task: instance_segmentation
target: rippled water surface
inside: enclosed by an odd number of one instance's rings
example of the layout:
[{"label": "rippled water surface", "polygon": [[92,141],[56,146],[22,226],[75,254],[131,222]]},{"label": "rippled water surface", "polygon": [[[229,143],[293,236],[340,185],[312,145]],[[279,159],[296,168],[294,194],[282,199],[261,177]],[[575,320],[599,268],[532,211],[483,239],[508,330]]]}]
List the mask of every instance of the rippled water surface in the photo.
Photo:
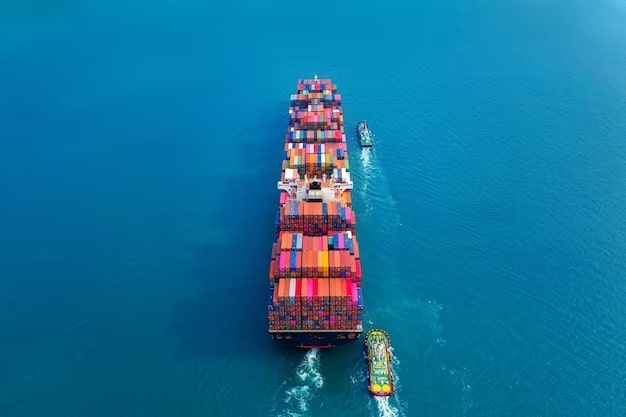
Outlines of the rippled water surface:
[{"label": "rippled water surface", "polygon": [[[626,258],[626,4],[622,1],[474,1],[271,3],[233,2],[216,5],[197,1],[30,1],[0,6],[0,184],[0,334],[0,414],[4,417],[217,416],[559,416],[624,416],[626,394]],[[364,275],[365,327],[384,327],[392,338],[398,390],[390,400],[376,401],[367,395],[365,366],[360,342],[328,352],[285,351],[273,345],[266,334],[266,272],[270,252],[288,99],[300,77],[332,77],[343,95],[346,125],[350,133],[358,120],[367,119],[377,142],[373,149],[361,151],[351,136],[349,149]]]}]

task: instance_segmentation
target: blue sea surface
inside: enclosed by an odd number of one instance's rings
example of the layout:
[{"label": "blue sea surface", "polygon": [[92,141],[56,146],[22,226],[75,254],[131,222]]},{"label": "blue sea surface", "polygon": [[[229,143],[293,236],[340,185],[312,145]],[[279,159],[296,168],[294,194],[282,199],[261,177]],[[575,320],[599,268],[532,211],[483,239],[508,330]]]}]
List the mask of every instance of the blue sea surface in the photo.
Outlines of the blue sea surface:
[{"label": "blue sea surface", "polygon": [[[623,417],[626,412],[626,26],[626,3],[622,0],[427,0],[416,2],[230,2],[109,0],[30,0],[0,4],[0,365],[0,417],[222,417],[486,416]],[[353,198],[364,274],[365,328],[383,327],[393,339],[398,391],[387,401],[369,397],[361,342],[326,351],[287,350],[273,344],[266,331],[267,278],[288,103],[299,79],[316,75],[334,80],[343,96],[347,132],[366,118],[377,140],[374,149],[361,150],[349,134],[349,154],[355,188]]]}]

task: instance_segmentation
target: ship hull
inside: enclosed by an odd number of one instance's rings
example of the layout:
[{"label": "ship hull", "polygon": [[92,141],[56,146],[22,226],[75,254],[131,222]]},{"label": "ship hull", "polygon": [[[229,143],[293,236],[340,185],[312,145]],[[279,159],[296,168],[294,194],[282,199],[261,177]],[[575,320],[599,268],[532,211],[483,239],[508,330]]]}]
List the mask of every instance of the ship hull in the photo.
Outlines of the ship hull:
[{"label": "ship hull", "polygon": [[351,343],[359,339],[362,333],[358,331],[332,332],[327,332],[322,333],[312,332],[299,333],[295,332],[291,333],[289,332],[271,333],[271,338],[286,347],[309,349],[313,348],[324,349],[332,348]]}]

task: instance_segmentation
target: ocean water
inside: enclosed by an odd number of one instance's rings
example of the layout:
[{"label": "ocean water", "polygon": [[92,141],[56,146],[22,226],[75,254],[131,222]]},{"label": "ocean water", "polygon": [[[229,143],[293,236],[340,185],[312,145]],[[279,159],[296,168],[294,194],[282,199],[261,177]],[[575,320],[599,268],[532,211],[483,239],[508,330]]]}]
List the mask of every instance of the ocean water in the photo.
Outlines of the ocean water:
[{"label": "ocean water", "polygon": [[[319,416],[472,416],[619,417],[626,411],[626,1],[482,0],[426,0],[418,2],[256,2],[27,0],[0,4],[0,395],[0,417]],[[363,269],[366,328],[385,327],[393,340],[398,388],[391,400],[379,402],[367,396],[361,343],[323,352],[281,349],[266,335],[266,282],[288,101],[299,77],[332,77],[343,95],[347,129],[366,118],[376,137],[376,147],[363,152],[349,141]]]}]

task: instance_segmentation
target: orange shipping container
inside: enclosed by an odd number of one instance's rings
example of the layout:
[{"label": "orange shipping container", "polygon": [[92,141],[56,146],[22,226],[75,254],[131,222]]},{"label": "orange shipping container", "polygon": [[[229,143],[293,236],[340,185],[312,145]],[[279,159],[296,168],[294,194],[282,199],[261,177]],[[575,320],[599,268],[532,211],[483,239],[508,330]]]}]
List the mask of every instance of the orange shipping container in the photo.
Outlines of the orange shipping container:
[{"label": "orange shipping container", "polygon": [[328,212],[329,216],[336,216],[337,214],[337,206],[334,204],[329,204],[328,207]]},{"label": "orange shipping container", "polygon": [[336,278],[334,279],[335,295],[337,297],[341,297],[342,295],[342,285],[340,285],[340,279]]},{"label": "orange shipping container", "polygon": [[335,295],[335,278],[328,278],[329,286],[329,297],[333,298]]},{"label": "orange shipping container", "polygon": [[351,196],[351,192],[349,191],[348,190],[345,194],[345,202],[347,205],[351,205],[352,203]]},{"label": "orange shipping container", "polygon": [[328,297],[329,295],[330,288],[329,287],[329,279],[327,278],[322,278],[318,279],[318,293],[320,297]]},{"label": "orange shipping container", "polygon": [[286,232],[281,236],[281,250],[286,251],[291,250],[292,248],[292,233]]},{"label": "orange shipping container", "polygon": [[279,280],[278,287],[279,285],[278,295],[279,299],[281,299],[285,297],[285,283],[286,279],[282,278]]},{"label": "orange shipping container", "polygon": [[353,276],[353,278],[356,274],[356,261],[354,257],[355,256],[350,256],[350,268],[351,276]]},{"label": "orange shipping container", "polygon": [[329,273],[332,275],[335,270],[337,266],[335,259],[334,252],[336,251],[328,251],[329,261]]},{"label": "orange shipping container", "polygon": [[276,260],[275,262],[274,260],[270,262],[269,277],[270,281],[273,281],[276,273]]},{"label": "orange shipping container", "polygon": [[305,277],[304,279],[299,279],[301,282],[301,292],[300,296],[302,297],[306,297],[307,293],[308,287],[307,285],[308,281]]},{"label": "orange shipping container", "polygon": [[334,250],[330,251],[328,251],[329,255],[329,258],[332,257],[332,266],[336,269],[337,269],[341,268],[342,264],[341,265],[340,251]]},{"label": "orange shipping container", "polygon": [[283,282],[281,294],[282,297],[287,298],[289,297],[290,282],[290,278],[285,278],[282,280]]},{"label": "orange shipping container", "polygon": [[309,251],[303,252],[303,256],[304,258],[302,264],[302,266],[308,270],[315,267],[315,265],[313,261],[313,256],[314,252],[311,250],[307,250]]}]

